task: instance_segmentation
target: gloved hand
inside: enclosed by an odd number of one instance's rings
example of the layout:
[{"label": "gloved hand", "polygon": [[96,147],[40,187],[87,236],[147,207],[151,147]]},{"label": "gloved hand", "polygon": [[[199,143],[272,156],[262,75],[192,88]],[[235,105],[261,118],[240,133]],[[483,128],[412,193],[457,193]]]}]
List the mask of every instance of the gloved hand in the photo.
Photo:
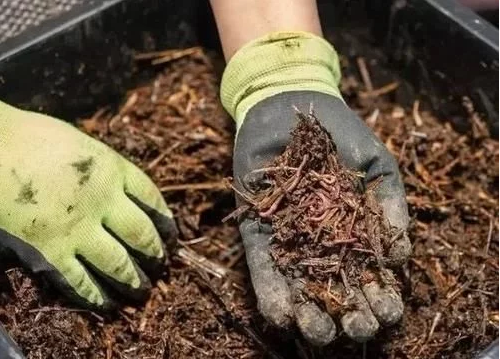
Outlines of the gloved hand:
[{"label": "gloved hand", "polygon": [[19,110],[0,101],[0,247],[17,255],[24,265],[36,273],[40,273],[69,297],[87,307],[109,309],[114,303],[101,284],[105,283],[131,299],[142,299],[150,287],[150,281],[141,269],[153,270],[163,263],[166,254],[161,238],[167,241],[175,239],[177,231],[172,215],[159,191],[148,177],[134,165],[105,145],[80,132],[69,124],[45,115]]},{"label": "gloved hand", "polygon": [[[234,152],[234,182],[251,180],[249,173],[268,164],[283,151],[290,138],[290,132],[296,124],[293,105],[306,114],[311,103],[317,117],[329,132],[336,145],[341,160],[349,167],[366,173],[365,181],[369,182],[383,175],[383,181],[377,188],[377,197],[391,225],[407,230],[408,216],[404,189],[395,160],[382,143],[343,101],[338,88],[340,73],[338,58],[332,46],[325,40],[309,33],[297,32],[277,32],[253,41],[240,49],[227,65],[221,85],[221,97],[223,105],[236,121],[238,129]],[[332,318],[314,303],[301,300],[299,283],[291,283],[275,268],[269,252],[270,232],[269,226],[263,226],[253,219],[243,217],[239,226],[246,251],[247,260],[260,311],[267,320],[279,327],[287,328],[295,321],[304,337],[317,346],[327,345],[336,336],[336,326],[333,319],[339,319],[345,333],[356,341],[365,341],[376,333],[380,325],[390,325],[400,320],[403,310],[403,304],[400,296],[393,287],[374,282],[353,290],[359,304],[356,309],[345,312],[341,318]],[[411,251],[411,245],[406,233],[390,247],[389,264],[399,266],[406,261]],[[341,283],[333,283],[332,287],[338,287]]]}]

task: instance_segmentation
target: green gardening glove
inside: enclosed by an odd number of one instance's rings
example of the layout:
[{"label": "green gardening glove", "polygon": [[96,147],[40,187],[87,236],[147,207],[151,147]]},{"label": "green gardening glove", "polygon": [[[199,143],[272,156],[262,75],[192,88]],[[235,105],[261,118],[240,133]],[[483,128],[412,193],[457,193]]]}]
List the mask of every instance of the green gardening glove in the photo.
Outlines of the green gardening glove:
[{"label": "green gardening glove", "polygon": [[45,115],[20,110],[0,102],[0,253],[13,252],[24,265],[36,273],[40,273],[69,297],[86,307],[108,309],[114,304],[102,283],[133,299],[142,299],[150,287],[150,282],[140,267],[146,270],[160,269],[166,254],[161,238],[167,242],[176,238],[177,230],[171,214],[159,191],[148,177],[134,165],[105,145],[80,132],[69,124]]},{"label": "green gardening glove", "polygon": [[[385,215],[392,225],[403,230],[403,235],[394,241],[389,252],[388,265],[401,266],[407,259],[411,251],[411,245],[407,236],[408,216],[405,193],[396,161],[381,142],[344,102],[339,92],[340,68],[336,52],[328,42],[318,36],[301,32],[276,32],[251,42],[239,50],[227,65],[221,85],[221,97],[223,105],[236,121],[238,130],[234,151],[234,176],[237,183],[252,182],[251,172],[268,164],[283,151],[290,138],[290,133],[296,124],[294,106],[307,113],[311,104],[317,117],[328,131],[336,145],[340,159],[349,167],[367,174],[364,179],[367,183],[381,177],[383,182],[376,188],[377,196]],[[301,294],[301,282],[287,280],[274,266],[269,251],[269,244],[272,234],[271,229],[252,218],[243,216],[239,227],[246,251],[247,260],[260,311],[267,320],[279,327],[288,328],[295,322],[305,338],[315,345],[324,346],[335,339],[338,324],[348,336],[357,341],[364,341],[374,336],[380,326],[394,324],[402,318],[403,304],[400,296],[392,286],[373,281],[360,288],[346,288],[356,299],[357,306],[333,318]],[[332,283],[332,288],[343,288],[342,283]]]}]

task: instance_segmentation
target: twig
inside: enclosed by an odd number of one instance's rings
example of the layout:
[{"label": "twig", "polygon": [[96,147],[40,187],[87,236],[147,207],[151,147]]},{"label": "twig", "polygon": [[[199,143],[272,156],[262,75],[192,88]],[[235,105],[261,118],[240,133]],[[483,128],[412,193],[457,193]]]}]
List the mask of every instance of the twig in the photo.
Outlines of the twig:
[{"label": "twig", "polygon": [[157,166],[164,158],[164,157],[176,148],[181,144],[181,142],[177,142],[175,143],[164,151],[160,153],[157,157],[150,162],[147,167],[148,170],[151,170]]},{"label": "twig", "polygon": [[474,274],[471,279],[468,280],[464,283],[458,288],[451,292],[446,295],[446,299],[447,299],[445,306],[449,306],[458,296],[466,290],[469,286],[484,270],[486,266],[487,265],[483,263],[478,270]]},{"label": "twig", "polygon": [[429,137],[428,136],[426,133],[422,132],[415,131],[411,131],[408,133],[412,136],[425,139]]},{"label": "twig", "polygon": [[401,163],[404,158],[404,157],[408,143],[413,142],[413,138],[410,137],[410,138],[405,139],[400,149],[398,157],[398,163]]},{"label": "twig", "polygon": [[329,292],[327,292],[328,298],[332,299],[337,305],[342,306],[344,305],[344,302],[335,295],[333,293]]},{"label": "twig", "polygon": [[375,126],[376,123],[378,119],[380,112],[380,111],[377,107],[372,113],[366,120],[367,125],[371,127]]},{"label": "twig", "polygon": [[367,91],[368,92],[372,92],[374,88],[372,83],[368,69],[364,58],[362,57],[358,57],[357,60],[358,67],[364,84]]},{"label": "twig", "polygon": [[418,344],[410,351],[413,352],[419,345],[421,345],[418,351],[414,357],[418,358],[425,348],[430,340],[440,319],[442,315],[442,313],[441,312],[437,312],[434,317],[430,328],[429,333],[425,339],[421,340],[422,343],[420,344],[420,340]]},{"label": "twig", "polygon": [[[229,187],[238,195],[241,197],[247,202],[254,206],[258,205],[256,203],[250,196],[243,192],[239,190],[231,183],[229,183]],[[242,184],[241,180],[240,183],[241,184]]]},{"label": "twig", "polygon": [[388,247],[390,248],[395,242],[397,240],[402,236],[405,231],[404,229],[400,229],[390,240]]},{"label": "twig", "polygon": [[203,236],[197,238],[185,241],[179,240],[178,238],[178,243],[184,246],[198,244],[196,243],[200,243],[209,239],[209,237]]},{"label": "twig", "polygon": [[460,158],[456,158],[450,162],[442,168],[436,171],[435,170],[434,177],[445,177],[448,173],[456,164],[460,162],[461,159]]},{"label": "twig", "polygon": [[384,175],[381,175],[379,176],[373,180],[370,181],[367,185],[366,191],[373,191],[382,183],[384,179]]},{"label": "twig", "polygon": [[250,172],[250,173],[254,174],[255,173],[270,172],[274,172],[282,170],[296,171],[299,169],[296,167],[285,166],[281,166],[279,167],[266,167],[258,169],[256,169]]},{"label": "twig", "polygon": [[119,117],[121,117],[133,107],[137,101],[138,97],[138,96],[137,92],[133,92],[128,98],[125,104],[123,105],[119,111],[118,116]]},{"label": "twig", "polygon": [[248,205],[244,205],[240,206],[222,219],[221,222],[224,223],[228,221],[229,219],[233,219],[236,218],[250,209],[250,206]]},{"label": "twig", "polygon": [[386,94],[391,92],[395,90],[399,87],[399,83],[395,82],[392,82],[388,84],[381,87],[377,89],[373,89],[370,91],[364,92],[360,92],[359,95],[361,99],[375,98]]},{"label": "twig", "polygon": [[349,244],[357,242],[359,240],[356,238],[350,238],[346,239],[340,239],[332,241],[326,242],[324,242],[324,245],[328,247],[331,246],[339,245],[344,244]]},{"label": "twig", "polygon": [[151,52],[138,54],[134,56],[134,60],[151,60],[153,65],[164,63],[190,55],[202,52],[201,47],[192,47],[185,49],[175,49],[155,52]]},{"label": "twig", "polygon": [[480,301],[483,313],[483,315],[481,323],[481,337],[484,337],[486,330],[486,322],[488,315],[488,310],[485,299],[483,295],[480,295]]},{"label": "twig", "polygon": [[228,273],[228,269],[216,263],[209,260],[205,257],[200,255],[192,250],[185,248],[179,248],[176,252],[176,254],[186,265],[195,267],[211,274],[219,279],[225,277]]},{"label": "twig", "polygon": [[310,102],[309,107],[308,116],[310,117],[314,116],[314,106],[313,102]]},{"label": "twig", "polygon": [[288,192],[293,191],[300,181],[301,177],[301,173],[309,157],[306,153],[303,158],[301,163],[296,172],[287,182],[284,187],[284,189],[280,187],[270,196],[262,201],[266,204],[271,199],[275,196],[277,196],[271,204],[267,210],[258,212],[260,217],[264,218],[270,218],[274,213],[277,209],[280,203],[284,197],[284,192]]},{"label": "twig", "polygon": [[160,189],[161,192],[169,192],[187,190],[208,190],[225,189],[229,189],[225,181],[221,181],[219,182],[211,182],[197,183],[179,184],[162,186]]},{"label": "twig", "polygon": [[441,318],[442,314],[441,312],[437,312],[434,317],[427,339],[428,342],[434,333],[436,327],[438,323]]},{"label": "twig", "polygon": [[317,258],[306,258],[297,263],[297,266],[335,266],[339,263],[337,259]]},{"label": "twig", "polygon": [[423,124],[423,122],[419,112],[419,107],[420,103],[419,100],[415,100],[413,104],[413,117],[416,127],[421,127]]},{"label": "twig", "polygon": [[492,291],[487,291],[480,289],[469,288],[468,290],[472,292],[476,292],[493,298],[497,296],[497,293],[491,292]]},{"label": "twig", "polygon": [[343,268],[341,268],[340,271],[341,276],[343,284],[348,294],[351,293],[351,289],[346,276],[345,272]]},{"label": "twig", "polygon": [[346,235],[351,236],[352,230],[354,225],[358,210],[358,208],[356,208],[353,214],[353,216],[349,227],[348,234]]},{"label": "twig", "polygon": [[487,237],[487,241],[484,249],[484,253],[487,257],[488,255],[489,249],[491,242],[493,231],[493,219],[491,215],[490,217],[489,224],[489,228]]},{"label": "twig", "polygon": [[169,288],[166,283],[162,280],[161,279],[156,282],[156,284],[157,286],[161,292],[162,293],[165,295],[167,295],[169,292]]},{"label": "twig", "polygon": [[336,273],[338,274],[342,269],[342,263],[344,259],[346,252],[347,247],[344,243],[344,245],[342,245],[339,256],[339,263],[338,268]]},{"label": "twig", "polygon": [[181,343],[191,348],[195,349],[201,353],[206,357],[208,357],[210,353],[200,348],[190,341],[184,338],[180,335],[176,336],[179,338]]},{"label": "twig", "polygon": [[92,311],[84,309],[77,309],[58,307],[41,307],[43,308],[38,308],[29,310],[30,313],[49,312],[55,311],[68,312],[83,313],[87,313],[91,315],[101,322],[104,321],[104,318],[97,314]]},{"label": "twig", "polygon": [[235,256],[228,261],[227,266],[228,268],[232,268],[241,260],[245,253],[245,250],[242,248],[240,248],[238,252]]},{"label": "twig", "polygon": [[353,251],[365,253],[372,254],[374,255],[375,253],[373,250],[361,248],[354,247],[350,249]]}]

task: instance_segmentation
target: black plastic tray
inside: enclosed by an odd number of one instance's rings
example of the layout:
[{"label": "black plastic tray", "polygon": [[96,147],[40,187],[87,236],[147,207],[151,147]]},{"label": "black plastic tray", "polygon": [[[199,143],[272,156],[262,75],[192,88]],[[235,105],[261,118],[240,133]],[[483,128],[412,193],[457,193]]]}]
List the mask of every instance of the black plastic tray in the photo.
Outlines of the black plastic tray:
[{"label": "black plastic tray", "polygon": [[[131,71],[133,50],[139,51],[198,45],[218,48],[216,30],[206,1],[186,0],[181,2],[170,0],[95,0],[74,8],[69,12],[0,44],[0,98],[16,105],[39,110],[67,118],[73,118],[93,110],[102,104],[113,102],[134,82],[139,81],[142,75]],[[486,114],[494,133],[498,133],[498,30],[469,10],[457,5],[454,0],[370,0],[365,7],[363,1],[319,1],[325,31],[348,38],[334,43],[341,53],[363,52],[363,46],[359,49],[352,49],[352,34],[374,34],[373,38],[384,52],[387,61],[407,82],[407,87],[425,97],[434,110],[459,122],[465,116],[460,102],[463,95],[471,97],[478,108]],[[371,41],[363,38],[361,42]]]},{"label": "black plastic tray", "polygon": [[[118,102],[126,90],[135,84],[151,77],[150,70],[136,67],[133,61],[133,51],[144,51],[200,45],[217,50],[219,46],[215,25],[207,2],[199,0],[93,0],[77,7],[57,18],[44,23],[0,44],[0,99],[17,106],[41,111],[70,120],[90,114],[103,105]],[[439,115],[453,120],[458,127],[467,130],[465,113],[460,102],[463,96],[471,96],[477,108],[485,114],[494,135],[498,137],[498,30],[469,10],[460,6],[453,0],[378,0],[324,1],[318,0],[325,33],[331,35],[338,50],[345,56],[358,56],[367,55],[378,58],[381,66],[377,76],[397,77],[402,83],[398,91],[399,100],[404,102],[418,95]],[[490,354],[499,349],[497,343],[489,350]]]}]

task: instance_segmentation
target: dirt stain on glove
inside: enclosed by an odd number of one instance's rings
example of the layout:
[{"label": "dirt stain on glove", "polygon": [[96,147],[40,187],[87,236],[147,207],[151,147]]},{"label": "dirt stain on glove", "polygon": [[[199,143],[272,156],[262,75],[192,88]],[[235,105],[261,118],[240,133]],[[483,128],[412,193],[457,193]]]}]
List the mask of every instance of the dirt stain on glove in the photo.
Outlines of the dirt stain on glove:
[{"label": "dirt stain on glove", "polygon": [[23,183],[20,178],[15,169],[13,167],[11,170],[13,176],[16,178],[20,185],[20,189],[18,193],[18,197],[14,201],[21,204],[35,204],[39,203],[34,199],[39,190],[34,189],[33,185],[31,180]]},{"label": "dirt stain on glove", "polygon": [[15,201],[18,203],[25,204],[35,204],[39,203],[35,200],[35,195],[39,192],[33,188],[32,181],[30,181],[26,183],[21,185],[21,188]]},{"label": "dirt stain on glove", "polygon": [[26,238],[36,238],[38,234],[39,235],[41,231],[47,228],[47,223],[43,221],[39,221],[35,216],[31,222],[22,229],[22,232]]},{"label": "dirt stain on glove", "polygon": [[78,184],[81,186],[85,184],[90,179],[92,170],[94,165],[94,158],[92,157],[87,157],[89,158],[85,159],[71,163],[71,165],[76,171],[79,177],[79,179]]}]

